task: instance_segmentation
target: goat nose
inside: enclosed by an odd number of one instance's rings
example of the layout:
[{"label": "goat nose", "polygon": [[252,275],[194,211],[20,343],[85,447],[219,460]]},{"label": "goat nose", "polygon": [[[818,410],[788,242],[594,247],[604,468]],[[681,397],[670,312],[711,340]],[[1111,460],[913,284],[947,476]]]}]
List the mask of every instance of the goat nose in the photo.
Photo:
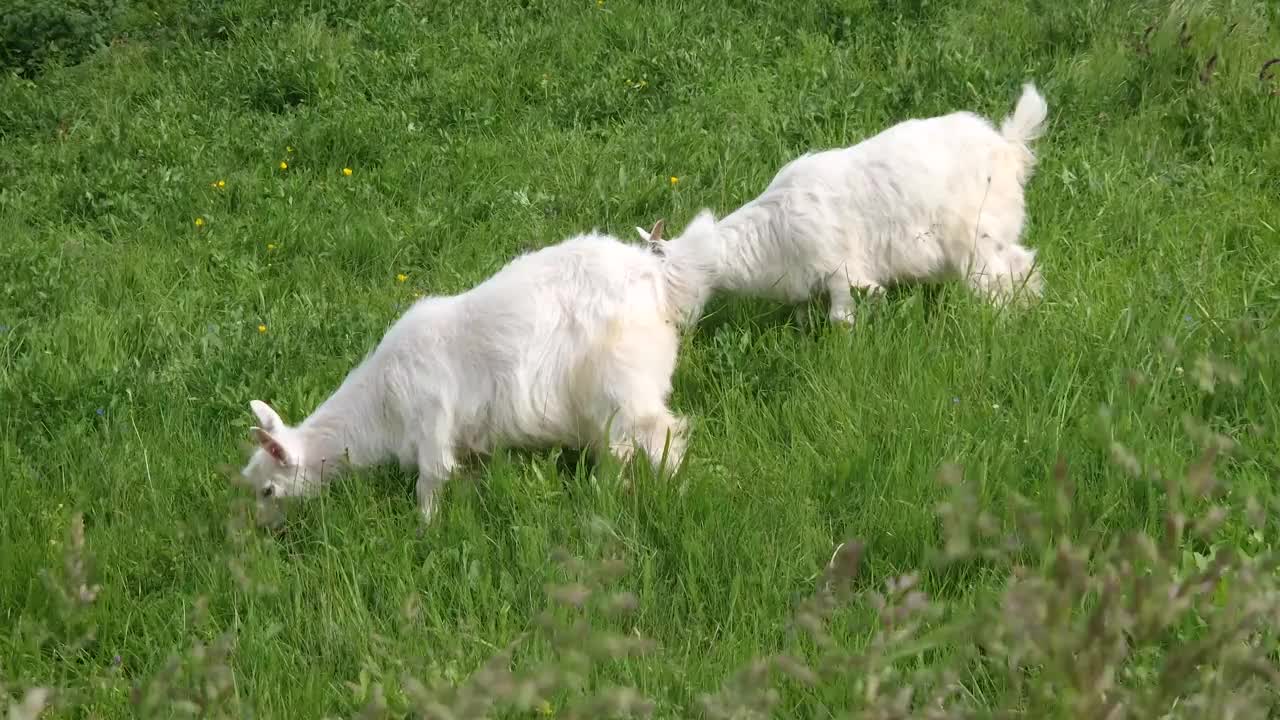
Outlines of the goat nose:
[{"label": "goat nose", "polygon": [[261,493],[262,497],[273,497],[275,493],[275,489],[273,485],[267,485],[262,489]]}]

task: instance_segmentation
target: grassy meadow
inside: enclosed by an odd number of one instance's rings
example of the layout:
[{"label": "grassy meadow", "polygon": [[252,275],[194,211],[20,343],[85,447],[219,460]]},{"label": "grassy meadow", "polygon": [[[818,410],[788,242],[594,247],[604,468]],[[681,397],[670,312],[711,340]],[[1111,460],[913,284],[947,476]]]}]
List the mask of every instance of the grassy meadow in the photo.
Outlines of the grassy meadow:
[{"label": "grassy meadow", "polygon": [[[36,53],[10,16],[0,86],[0,682],[15,702],[27,688],[52,688],[50,717],[216,715],[295,718],[351,716],[385,696],[390,712],[406,713],[418,683],[458,683],[538,624],[551,584],[568,580],[554,553],[627,560],[617,585],[636,605],[623,619],[587,613],[600,631],[653,640],[648,653],[600,663],[583,674],[584,695],[607,686],[633,687],[656,718],[702,717],[701,699],[762,653],[815,654],[813,642],[791,640],[787,625],[842,541],[859,539],[866,549],[854,595],[829,620],[834,641],[854,650],[869,647],[880,623],[870,592],[913,570],[944,621],[998,609],[1013,559],[934,563],[949,533],[934,509],[952,496],[938,469],[953,463],[998,527],[1016,529],[1015,496],[1042,510],[1054,504],[1053,466],[1061,457],[1075,488],[1075,518],[1061,536],[1103,547],[1134,532],[1161,535],[1172,503],[1164,480],[1181,475],[1207,442],[1221,448],[1218,505],[1234,512],[1203,540],[1185,539],[1168,554],[1193,572],[1221,547],[1265,555],[1280,539],[1274,511],[1253,524],[1234,511],[1255,495],[1265,510],[1280,469],[1280,63],[1280,6],[1268,2],[819,0],[814,2],[302,0],[141,0],[68,4],[96,22],[85,53]],[[904,289],[863,305],[853,333],[830,327],[818,302],[803,323],[778,304],[721,296],[683,346],[672,405],[693,422],[688,466],[670,483],[568,451],[504,452],[469,465],[447,485],[434,523],[421,529],[409,474],[392,467],[354,474],[268,525],[218,467],[242,462],[255,397],[297,423],[330,393],[416,295],[464,291],[520,253],[595,227],[633,241],[633,228],[664,217],[673,233],[705,206],[723,215],[757,194],[786,160],[808,150],[848,145],[904,119],[966,109],[1000,120],[1032,79],[1051,105],[1028,195],[1027,244],[1039,249],[1047,295],[1032,311],[1000,315],[956,287]],[[1000,708],[1051,708],[1036,717],[1095,717],[1005,681],[951,635],[930,634],[884,661],[903,672],[945,667],[976,718]],[[778,680],[773,717],[859,717],[873,693],[863,672],[824,684]],[[1116,684],[1144,688],[1166,654],[1214,626],[1193,613],[1117,670]],[[579,694],[560,689],[495,717],[566,713]],[[530,669],[555,659],[555,643],[539,636],[518,645],[511,665]]]}]

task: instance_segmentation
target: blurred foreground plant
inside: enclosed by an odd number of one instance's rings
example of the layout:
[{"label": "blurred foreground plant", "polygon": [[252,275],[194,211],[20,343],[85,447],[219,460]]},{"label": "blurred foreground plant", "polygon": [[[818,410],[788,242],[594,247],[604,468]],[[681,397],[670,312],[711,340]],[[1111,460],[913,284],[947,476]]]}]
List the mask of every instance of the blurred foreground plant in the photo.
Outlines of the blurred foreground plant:
[{"label": "blurred foreground plant", "polygon": [[[592,621],[600,616],[615,624],[624,621],[639,605],[633,594],[608,589],[625,575],[627,564],[606,546],[603,559],[591,562],[560,550],[553,557],[567,577],[565,581],[546,585],[547,608],[535,619],[533,628],[516,639],[458,685],[437,684],[430,687],[411,675],[401,677],[404,708],[391,708],[381,687],[376,686],[359,718],[387,717],[394,710],[411,712],[413,716],[433,720],[469,720],[507,716],[502,712],[535,713],[573,720],[610,717],[648,717],[654,705],[631,687],[591,688],[591,673],[599,664],[644,654],[654,650],[654,644],[637,633],[617,632]],[[512,668],[516,651],[538,638],[549,644],[551,658],[523,672]],[[597,537],[612,536],[602,519],[592,525]]]},{"label": "blurred foreground plant", "polygon": [[[972,607],[948,606],[929,598],[922,589],[930,577],[913,574],[863,583],[865,544],[851,539],[836,548],[810,597],[797,606],[785,652],[761,655],[686,708],[660,707],[634,687],[599,686],[599,669],[658,650],[628,619],[640,600],[615,588],[627,571],[617,534],[600,519],[593,526],[595,561],[557,552],[561,579],[546,586],[546,606],[527,630],[459,683],[420,679],[411,673],[356,684],[360,718],[400,717],[457,720],[536,715],[574,719],[661,716],[737,720],[804,715],[892,720],[911,718],[1094,718],[1098,720],[1271,717],[1280,709],[1275,627],[1280,624],[1280,559],[1267,540],[1268,500],[1242,496],[1220,484],[1215,468],[1224,456],[1239,464],[1249,451],[1206,419],[1183,417],[1181,425],[1200,455],[1177,473],[1150,468],[1112,432],[1101,444],[1129,482],[1153,482],[1160,504],[1159,525],[1108,539],[1088,530],[1065,458],[1054,464],[1050,496],[1042,502],[1014,495],[1007,518],[993,515],[957,466],[945,466],[939,476],[949,495],[937,510],[942,534],[938,572],[966,564],[1003,575],[1001,591],[971,599]],[[216,630],[201,599],[193,626],[213,641],[197,639],[133,688],[134,709],[143,716],[242,717],[251,713],[239,694],[234,663],[235,627]],[[85,653],[96,633],[88,612],[102,589],[93,582],[84,522],[78,514],[72,520],[61,573],[47,575],[58,610],[61,653]],[[278,507],[248,498],[237,503],[228,526],[231,575],[246,595],[271,591],[242,560],[260,539],[258,526],[279,525]],[[0,693],[0,707],[12,718],[36,718],[47,708],[74,708],[78,689],[38,686]],[[1245,373],[1221,358],[1191,363],[1176,357],[1169,362],[1200,368],[1183,379],[1206,397],[1241,386]],[[850,608],[873,612],[875,623],[849,638],[841,613]],[[1265,453],[1256,453],[1254,466],[1273,470]],[[1272,357],[1251,343],[1246,358]],[[1130,390],[1148,380],[1132,372]],[[1275,333],[1262,338],[1274,348]]]}]

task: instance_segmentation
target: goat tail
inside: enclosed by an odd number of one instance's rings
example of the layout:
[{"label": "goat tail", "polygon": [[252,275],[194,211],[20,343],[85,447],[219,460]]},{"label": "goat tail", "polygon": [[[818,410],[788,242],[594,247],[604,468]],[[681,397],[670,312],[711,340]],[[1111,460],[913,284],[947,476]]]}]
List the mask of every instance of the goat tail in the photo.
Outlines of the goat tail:
[{"label": "goat tail", "polygon": [[1027,146],[1042,134],[1048,113],[1048,104],[1032,83],[1028,82],[1023,86],[1022,93],[1012,114],[1004,119],[1000,128],[1001,134],[1008,142],[1023,146]]}]

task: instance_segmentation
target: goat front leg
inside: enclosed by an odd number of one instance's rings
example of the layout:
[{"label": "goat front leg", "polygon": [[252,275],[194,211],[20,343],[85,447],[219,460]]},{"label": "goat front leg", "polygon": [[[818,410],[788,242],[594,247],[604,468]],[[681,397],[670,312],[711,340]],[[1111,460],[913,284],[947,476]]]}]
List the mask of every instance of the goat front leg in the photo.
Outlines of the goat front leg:
[{"label": "goat front leg", "polygon": [[[419,510],[425,522],[429,524],[436,511],[436,497],[440,488],[456,468],[454,427],[448,405],[433,397],[425,400],[420,408],[420,413],[411,424],[417,431],[410,439],[415,443],[418,469],[416,493]],[[405,457],[413,457],[406,452]]]},{"label": "goat front leg", "polygon": [[853,281],[843,272],[839,271],[827,279],[827,290],[830,299],[829,318],[832,323],[848,328],[852,328],[856,320],[852,288],[857,287],[864,290],[870,295],[877,295],[883,292],[883,287],[876,283],[868,281]]},{"label": "goat front leg", "polygon": [[417,451],[418,473],[416,492],[419,508],[424,520],[429,522],[435,514],[435,501],[438,490],[454,471],[457,464],[455,456],[449,415],[436,405],[420,424],[420,434]]},{"label": "goat front leg", "polygon": [[834,324],[848,328],[852,328],[855,324],[856,318],[853,303],[851,288],[842,278],[837,289],[833,284],[829,284],[828,290],[830,298],[829,320]]},{"label": "goat front leg", "polygon": [[655,471],[665,470],[667,475],[674,475],[682,467],[688,441],[688,422],[685,418],[673,415],[668,412],[661,415],[651,427],[648,440],[645,444]]},{"label": "goat front leg", "polygon": [[1043,280],[1036,259],[1036,252],[1020,244],[1023,221],[1020,216],[991,216],[982,218],[975,229],[975,239],[971,255],[967,264],[966,280],[970,288],[978,295],[994,305],[1027,305],[1040,297],[1043,291]]},{"label": "goat front leg", "polygon": [[637,324],[626,328],[595,362],[598,373],[594,378],[592,409],[587,421],[607,430],[607,436],[602,438],[611,454],[624,463],[631,460],[636,451],[643,452],[655,469],[673,472],[682,463],[686,442],[687,423],[670,412],[666,403],[677,358],[678,336],[672,326],[654,322],[649,324]]},{"label": "goat front leg", "polygon": [[418,479],[416,485],[416,493],[419,509],[424,521],[430,523],[436,512],[436,496],[440,488],[453,472],[456,467],[456,462],[451,451],[447,448],[433,447],[423,447],[418,452]]},{"label": "goat front leg", "polygon": [[610,428],[609,451],[621,463],[625,464],[631,460],[638,448],[646,456],[653,470],[667,476],[675,474],[683,463],[687,440],[688,425],[687,420],[673,415],[664,408],[660,411],[634,417],[628,413],[620,413]]}]

